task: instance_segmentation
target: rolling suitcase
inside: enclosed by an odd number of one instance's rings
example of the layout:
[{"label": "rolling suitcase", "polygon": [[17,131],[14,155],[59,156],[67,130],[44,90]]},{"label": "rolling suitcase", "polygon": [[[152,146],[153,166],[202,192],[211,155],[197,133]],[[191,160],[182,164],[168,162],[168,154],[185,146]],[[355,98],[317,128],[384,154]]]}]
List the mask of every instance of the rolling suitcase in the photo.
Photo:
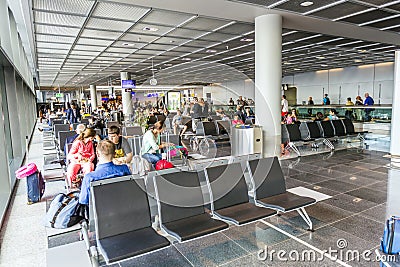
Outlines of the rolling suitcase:
[{"label": "rolling suitcase", "polygon": [[43,177],[41,173],[37,168],[36,164],[32,163],[29,164],[18,169],[15,174],[17,178],[20,179],[26,178],[27,185],[27,189],[28,205],[35,203],[40,201],[42,196],[43,196],[45,189],[45,183]]}]

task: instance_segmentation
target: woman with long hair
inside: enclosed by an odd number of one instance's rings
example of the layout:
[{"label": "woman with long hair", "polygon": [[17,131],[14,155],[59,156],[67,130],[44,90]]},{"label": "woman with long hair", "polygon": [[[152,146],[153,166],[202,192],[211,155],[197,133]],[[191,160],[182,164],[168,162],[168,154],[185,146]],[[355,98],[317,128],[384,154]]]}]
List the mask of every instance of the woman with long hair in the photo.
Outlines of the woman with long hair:
[{"label": "woman with long hair", "polygon": [[167,147],[171,144],[165,143],[161,144],[161,140],[160,136],[164,129],[164,122],[162,121],[158,121],[144,134],[142,143],[141,154],[142,158],[146,159],[146,160],[154,165],[160,160],[162,159],[162,156],[159,150]]},{"label": "woman with long hair", "polygon": [[83,175],[94,170],[93,162],[95,158],[94,146],[93,145],[93,140],[96,134],[95,130],[88,128],[78,136],[73,143],[70,151],[67,156],[67,160],[70,162],[68,166],[67,173],[67,178],[70,184],[75,184],[80,182],[80,180],[77,176],[78,172],[82,169]]}]

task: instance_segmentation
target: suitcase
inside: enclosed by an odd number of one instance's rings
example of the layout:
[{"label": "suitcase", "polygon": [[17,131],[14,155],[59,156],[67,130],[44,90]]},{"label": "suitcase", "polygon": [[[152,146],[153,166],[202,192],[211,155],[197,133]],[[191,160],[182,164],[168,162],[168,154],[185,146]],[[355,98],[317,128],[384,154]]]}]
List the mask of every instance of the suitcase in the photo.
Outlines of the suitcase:
[{"label": "suitcase", "polygon": [[26,178],[27,188],[28,205],[35,203],[40,201],[42,196],[43,196],[45,189],[45,183],[43,177],[41,173],[37,168],[36,164],[32,163],[22,167],[16,171],[16,176],[19,180],[20,179]]}]

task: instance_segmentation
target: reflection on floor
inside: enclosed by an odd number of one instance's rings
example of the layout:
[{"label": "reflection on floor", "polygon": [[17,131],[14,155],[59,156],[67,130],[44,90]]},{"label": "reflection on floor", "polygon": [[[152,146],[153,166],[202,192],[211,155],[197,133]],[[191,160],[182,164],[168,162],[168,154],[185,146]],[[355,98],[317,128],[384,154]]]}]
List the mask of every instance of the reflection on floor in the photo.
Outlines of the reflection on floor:
[{"label": "reflection on floor", "polygon": [[[305,223],[296,212],[284,214],[239,227],[231,225],[228,230],[182,244],[176,243],[169,248],[112,265],[113,266],[269,266],[379,266],[374,251],[378,247],[383,232],[385,219],[391,215],[400,215],[398,185],[396,179],[400,181],[400,171],[386,167],[390,160],[384,152],[352,148],[333,152],[332,155],[324,153],[297,158],[281,160],[281,164],[288,188],[302,186],[332,196],[332,197],[307,208],[315,228],[314,232],[307,231]],[[9,215],[2,230],[1,240],[0,266],[45,266],[45,249],[77,241],[79,237],[77,231],[46,238],[46,232],[39,219],[44,215],[46,206],[44,202],[29,206],[25,206],[25,184],[20,183]],[[48,184],[45,197],[49,199],[64,188],[61,182],[53,182]],[[329,256],[322,253],[330,249],[340,251]],[[368,257],[359,256],[366,250],[371,251]],[[285,254],[277,254],[282,249]],[[295,262],[296,257],[303,262]],[[34,139],[34,145],[40,140]]]}]

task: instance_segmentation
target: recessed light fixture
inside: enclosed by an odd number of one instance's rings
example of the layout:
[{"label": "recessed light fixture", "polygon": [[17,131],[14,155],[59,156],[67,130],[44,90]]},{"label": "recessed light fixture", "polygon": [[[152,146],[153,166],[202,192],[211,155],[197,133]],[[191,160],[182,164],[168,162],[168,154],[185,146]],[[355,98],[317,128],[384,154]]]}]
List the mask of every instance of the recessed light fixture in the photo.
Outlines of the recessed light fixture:
[{"label": "recessed light fixture", "polygon": [[362,53],[366,53],[368,51],[364,49],[362,50],[358,50],[358,52]]},{"label": "recessed light fixture", "polygon": [[303,2],[299,5],[305,7],[306,7],[310,6],[314,4],[314,2],[310,1],[306,1],[304,2]]},{"label": "recessed light fixture", "polygon": [[355,59],[354,62],[358,63],[363,62],[361,59]]},{"label": "recessed light fixture", "polygon": [[327,67],[329,66],[325,64],[321,64],[321,67]]},{"label": "recessed light fixture", "polygon": [[213,49],[209,49],[205,51],[207,52],[205,53],[215,53],[218,51]]},{"label": "recessed light fixture", "polygon": [[158,28],[150,27],[145,27],[141,30],[145,31],[149,31],[153,32],[158,31]]},{"label": "recessed light fixture", "polygon": [[323,56],[318,56],[315,58],[320,59],[325,59],[325,57]]},{"label": "recessed light fixture", "polygon": [[136,44],[130,43],[124,43],[121,45],[126,46],[133,46]]},{"label": "recessed light fixture", "polygon": [[302,69],[296,68],[292,69],[295,71],[300,71]]},{"label": "recessed light fixture", "polygon": [[284,65],[287,65],[294,64],[287,61],[283,62]]},{"label": "recessed light fixture", "polygon": [[254,40],[251,38],[243,38],[241,39],[240,40],[240,41],[245,42],[250,42]]},{"label": "recessed light fixture", "polygon": [[165,66],[172,66],[174,65],[170,63],[166,63],[166,64],[163,65]]},{"label": "recessed light fixture", "polygon": [[193,59],[186,57],[184,58],[182,58],[182,60],[187,61],[191,61]]}]

